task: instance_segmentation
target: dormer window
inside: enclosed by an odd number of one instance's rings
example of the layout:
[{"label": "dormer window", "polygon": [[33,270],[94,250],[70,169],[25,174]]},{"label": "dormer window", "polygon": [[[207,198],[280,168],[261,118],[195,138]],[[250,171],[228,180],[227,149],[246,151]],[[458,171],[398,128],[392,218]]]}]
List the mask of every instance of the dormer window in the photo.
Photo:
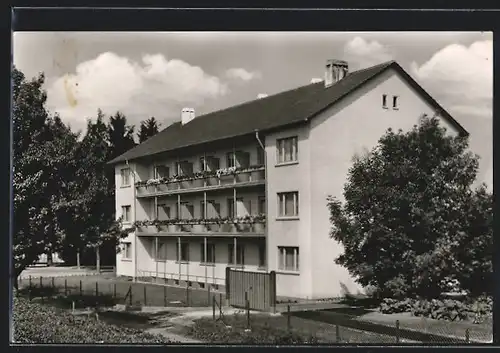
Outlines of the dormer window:
[{"label": "dormer window", "polygon": [[398,96],[393,96],[393,104],[392,108],[395,110],[399,109],[398,108]]},{"label": "dormer window", "polygon": [[385,109],[389,108],[387,106],[387,96],[388,95],[384,94],[382,96],[382,107]]}]

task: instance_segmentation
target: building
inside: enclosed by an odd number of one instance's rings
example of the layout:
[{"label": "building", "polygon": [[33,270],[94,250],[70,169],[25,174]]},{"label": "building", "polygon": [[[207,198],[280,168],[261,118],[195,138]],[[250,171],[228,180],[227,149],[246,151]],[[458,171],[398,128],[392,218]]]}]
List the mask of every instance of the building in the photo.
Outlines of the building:
[{"label": "building", "polygon": [[417,124],[421,114],[438,115],[450,132],[468,135],[466,131],[394,61],[348,73],[348,63],[337,60],[328,60],[324,80],[313,79],[310,84],[274,95],[262,95],[256,100],[197,117],[192,109],[184,109],[181,114],[181,121],[174,123],[153,137],[110,162],[116,169],[116,213],[129,223],[139,222],[136,232],[123,241],[122,250],[117,256],[117,274],[135,277],[155,277],[171,282],[203,287],[224,285],[225,267],[230,266],[250,271],[276,271],[277,296],[312,298],[334,297],[361,290],[345,269],[335,264],[334,259],[343,249],[329,237],[330,225],[326,199],[328,195],[341,196],[353,155],[373,147],[388,127],[408,129]]}]

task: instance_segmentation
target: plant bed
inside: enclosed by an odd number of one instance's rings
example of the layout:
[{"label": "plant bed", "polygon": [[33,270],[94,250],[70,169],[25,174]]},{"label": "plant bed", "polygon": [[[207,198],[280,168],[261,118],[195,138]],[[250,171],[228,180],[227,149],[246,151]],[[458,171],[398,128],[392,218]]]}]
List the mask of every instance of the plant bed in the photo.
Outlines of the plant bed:
[{"label": "plant bed", "polygon": [[27,299],[20,297],[14,298],[13,317],[13,337],[15,343],[26,343],[30,344],[37,343],[68,343],[81,344],[104,343],[147,343],[162,344],[173,343],[162,336],[145,333],[138,330],[110,325],[104,322],[85,316],[75,316],[60,309],[49,307],[28,301]]}]

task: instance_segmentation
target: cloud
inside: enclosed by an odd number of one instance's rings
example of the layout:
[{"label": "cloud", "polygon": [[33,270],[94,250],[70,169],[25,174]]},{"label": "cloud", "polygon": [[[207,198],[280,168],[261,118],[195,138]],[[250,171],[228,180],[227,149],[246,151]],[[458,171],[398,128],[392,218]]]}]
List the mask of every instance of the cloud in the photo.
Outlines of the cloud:
[{"label": "cloud", "polygon": [[130,123],[137,126],[140,121],[154,115],[158,120],[175,117],[185,105],[196,107],[203,104],[205,100],[214,99],[227,94],[228,90],[227,84],[217,77],[208,74],[201,68],[177,59],[167,59],[162,54],[148,55],[143,55],[141,62],[136,62],[107,51],[94,59],[77,65],[75,73],[56,78],[47,88],[48,97],[47,106],[53,112],[58,112],[64,121],[71,124],[73,130],[84,129],[86,125],[86,118],[95,117],[98,108],[102,109],[105,114],[113,114],[118,110],[122,111],[127,117]]},{"label": "cloud", "polygon": [[412,75],[433,95],[442,100],[444,106],[452,113],[492,119],[493,78],[493,49],[492,40],[475,42],[468,47],[456,44],[448,45],[434,54],[428,61],[421,65],[412,62],[411,71]]},{"label": "cloud", "polygon": [[355,37],[344,45],[344,57],[349,63],[350,69],[358,69],[367,67],[391,60],[393,56],[389,50],[385,46],[374,40],[372,41],[368,41],[360,37]]},{"label": "cloud", "polygon": [[248,81],[261,78],[261,74],[258,72],[250,72],[242,68],[231,68],[226,71],[226,77],[233,79],[245,81]]}]

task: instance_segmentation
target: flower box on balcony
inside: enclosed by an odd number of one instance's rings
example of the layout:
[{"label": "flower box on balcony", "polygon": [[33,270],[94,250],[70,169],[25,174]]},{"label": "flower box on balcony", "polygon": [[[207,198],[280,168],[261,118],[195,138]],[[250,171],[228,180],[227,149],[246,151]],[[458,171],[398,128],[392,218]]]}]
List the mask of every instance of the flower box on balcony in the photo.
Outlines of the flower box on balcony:
[{"label": "flower box on balcony", "polygon": [[184,224],[179,224],[178,226],[180,231],[183,232],[190,232],[192,228],[192,225],[190,224],[182,223]]},{"label": "flower box on balcony", "polygon": [[251,177],[252,181],[257,181],[264,180],[265,178],[265,171],[263,170],[253,170],[251,173]]},{"label": "flower box on balcony", "polygon": [[234,228],[235,228],[234,224],[230,223],[224,223],[220,225],[219,232],[228,233],[234,232]]},{"label": "flower box on balcony", "polygon": [[219,185],[219,179],[217,177],[213,176],[205,179],[205,182],[207,186],[215,186]]},{"label": "flower box on balcony", "polygon": [[234,226],[235,230],[238,232],[247,232],[251,231],[252,227],[253,226],[249,223],[236,223]]},{"label": "flower box on balcony", "polygon": [[249,182],[250,180],[250,174],[247,172],[244,172],[236,174],[236,182],[240,183]]},{"label": "flower box on balcony", "polygon": [[169,226],[165,224],[160,224],[162,225],[157,225],[157,228],[158,232],[168,232],[168,228]]},{"label": "flower box on balcony", "polygon": [[167,227],[167,231],[171,233],[174,233],[179,231],[179,226],[175,224],[169,224]]},{"label": "flower box on balcony", "polygon": [[205,232],[205,225],[201,224],[195,224],[191,225],[191,231],[194,233],[201,233]]},{"label": "flower box on balcony", "polygon": [[147,186],[145,185],[139,185],[141,186],[137,186],[137,191],[138,195],[143,195],[147,193]]},{"label": "flower box on balcony", "polygon": [[220,224],[210,223],[209,224],[205,224],[205,227],[206,231],[211,232],[218,232],[220,228]]},{"label": "flower box on balcony", "polygon": [[265,231],[265,223],[263,222],[257,222],[252,225],[253,231],[255,233],[264,233]]},{"label": "flower box on balcony", "polygon": [[179,183],[179,188],[182,189],[186,189],[190,188],[192,184],[192,180],[181,180]]},{"label": "flower box on balcony", "polygon": [[163,192],[168,190],[168,188],[167,184],[163,183],[162,183],[158,185],[157,184],[156,191],[159,192]]},{"label": "flower box on balcony", "polygon": [[221,175],[219,179],[220,179],[220,184],[223,185],[234,184],[234,176],[233,174],[229,174],[227,175]]},{"label": "flower box on balcony", "polygon": [[169,191],[174,190],[178,190],[179,188],[179,182],[177,181],[172,181],[167,184],[167,187]]},{"label": "flower box on balcony", "polygon": [[199,178],[197,179],[191,180],[191,187],[194,188],[199,188],[204,186],[204,179]]}]

